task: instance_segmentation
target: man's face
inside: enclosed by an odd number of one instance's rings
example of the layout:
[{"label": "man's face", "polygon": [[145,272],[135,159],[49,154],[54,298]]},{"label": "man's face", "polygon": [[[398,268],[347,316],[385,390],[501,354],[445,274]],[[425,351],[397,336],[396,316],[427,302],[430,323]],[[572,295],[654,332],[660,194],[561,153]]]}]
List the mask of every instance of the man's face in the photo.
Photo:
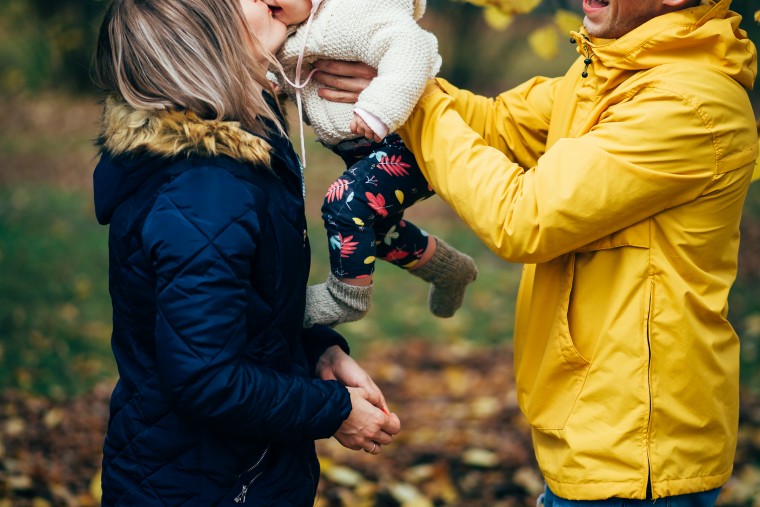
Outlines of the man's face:
[{"label": "man's face", "polygon": [[583,0],[583,9],[585,14],[584,25],[591,36],[607,39],[613,39],[621,37],[644,23],[657,16],[673,10],[667,6],[663,0]]}]

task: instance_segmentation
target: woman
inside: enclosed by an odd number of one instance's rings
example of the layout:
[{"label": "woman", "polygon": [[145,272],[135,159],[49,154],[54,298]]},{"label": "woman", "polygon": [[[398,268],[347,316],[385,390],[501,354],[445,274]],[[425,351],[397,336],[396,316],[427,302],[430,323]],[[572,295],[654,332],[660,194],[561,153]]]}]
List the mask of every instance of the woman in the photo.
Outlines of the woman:
[{"label": "woman", "polygon": [[389,414],[381,392],[364,371],[347,354],[347,343],[329,327],[301,328],[309,261],[300,164],[284,131],[283,119],[264,76],[272,53],[285,39],[285,28],[260,0],[115,0],[110,4],[101,27],[95,63],[95,80],[108,94],[98,144],[101,156],[94,175],[97,220],[110,226],[110,289],[113,305],[113,349],[120,376],[112,396],[110,421],[103,450],[103,506],[199,505],[312,506],[320,473],[313,440],[334,435],[343,446],[376,454],[400,429],[397,416]]}]

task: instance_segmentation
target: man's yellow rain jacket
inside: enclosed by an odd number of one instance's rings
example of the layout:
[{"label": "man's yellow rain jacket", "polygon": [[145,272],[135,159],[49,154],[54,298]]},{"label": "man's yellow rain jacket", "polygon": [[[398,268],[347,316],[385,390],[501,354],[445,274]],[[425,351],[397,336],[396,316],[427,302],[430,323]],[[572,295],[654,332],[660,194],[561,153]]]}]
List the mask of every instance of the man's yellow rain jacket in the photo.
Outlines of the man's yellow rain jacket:
[{"label": "man's yellow rain jacket", "polygon": [[756,124],[745,87],[751,87],[756,77],[756,48],[738,27],[739,19],[725,0],[656,17],[618,40],[595,40],[584,33],[574,34],[581,56],[562,79],[536,78],[491,100],[456,88],[443,80],[432,82],[401,133],[434,188],[494,252],[509,261],[525,264],[517,305],[514,346],[519,405],[533,428],[534,447],[540,467],[552,492],[567,499],[645,498],[649,481],[653,498],[707,490],[723,485],[731,474],[737,437],[739,340],[726,318],[728,291],[736,275],[740,214],[758,154]]}]

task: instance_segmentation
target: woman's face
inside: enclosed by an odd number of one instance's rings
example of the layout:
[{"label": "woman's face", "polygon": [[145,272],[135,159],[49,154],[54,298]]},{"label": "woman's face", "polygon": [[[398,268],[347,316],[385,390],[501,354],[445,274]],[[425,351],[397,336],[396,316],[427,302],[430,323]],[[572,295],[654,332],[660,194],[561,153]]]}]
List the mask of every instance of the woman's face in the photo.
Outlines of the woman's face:
[{"label": "woman's face", "polygon": [[286,40],[286,25],[273,17],[271,10],[263,0],[240,0],[243,14],[251,30],[265,48],[274,54]]}]

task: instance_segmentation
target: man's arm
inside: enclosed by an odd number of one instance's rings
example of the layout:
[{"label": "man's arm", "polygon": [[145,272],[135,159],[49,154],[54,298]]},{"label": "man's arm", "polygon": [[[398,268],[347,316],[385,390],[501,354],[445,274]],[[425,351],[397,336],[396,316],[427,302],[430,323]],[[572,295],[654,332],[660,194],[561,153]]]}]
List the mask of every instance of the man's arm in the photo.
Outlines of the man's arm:
[{"label": "man's arm", "polygon": [[[641,93],[637,100],[616,105],[592,131],[578,138],[559,139],[533,166],[524,166],[512,161],[506,150],[495,148],[463,120],[453,99],[441,90],[433,90],[425,96],[400,132],[404,141],[417,158],[426,177],[433,187],[492,250],[507,260],[531,263],[544,262],[611,234],[666,209],[696,199],[713,180],[717,164],[713,135],[699,112],[681,97],[662,90],[651,89]],[[658,132],[656,149],[652,149],[651,125],[670,125],[676,127]]]}]

